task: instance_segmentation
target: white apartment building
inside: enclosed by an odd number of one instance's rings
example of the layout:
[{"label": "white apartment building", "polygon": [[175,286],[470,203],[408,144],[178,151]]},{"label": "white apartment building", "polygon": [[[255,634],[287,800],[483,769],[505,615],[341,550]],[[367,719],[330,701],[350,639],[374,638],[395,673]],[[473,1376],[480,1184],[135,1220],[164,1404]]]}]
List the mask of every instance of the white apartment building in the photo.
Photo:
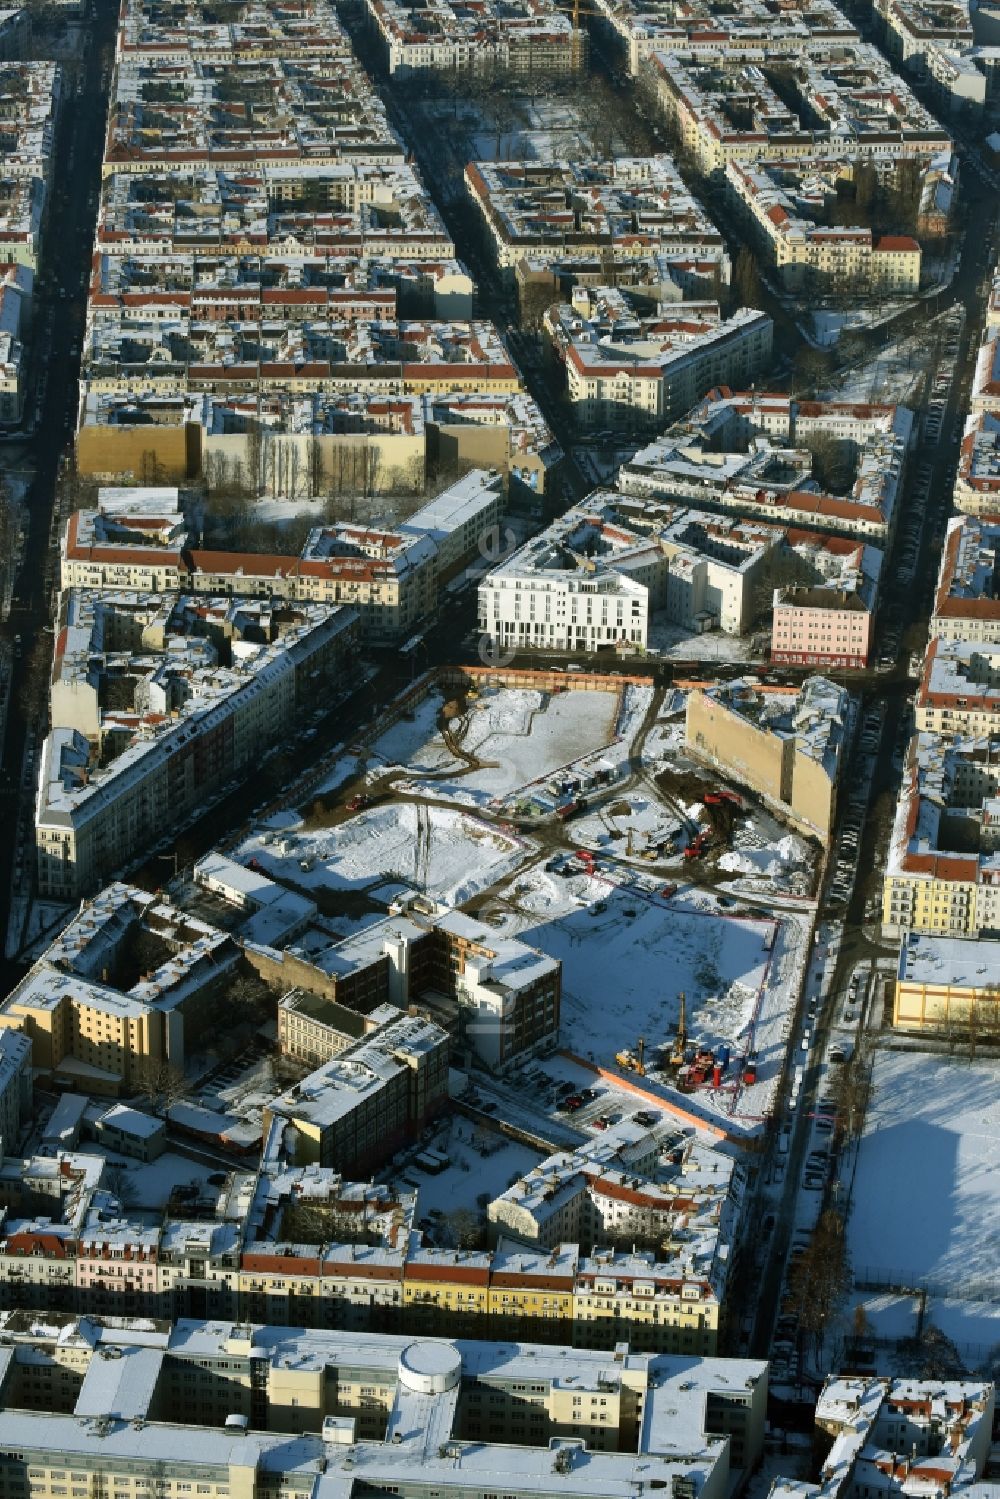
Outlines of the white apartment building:
[{"label": "white apartment building", "polygon": [[613,521],[612,497],[599,490],[580,506],[572,509],[490,573],[479,587],[479,628],[504,649],[591,651],[618,645],[644,646],[647,638],[651,583],[655,595],[661,595],[667,578],[667,559],[657,545]]}]

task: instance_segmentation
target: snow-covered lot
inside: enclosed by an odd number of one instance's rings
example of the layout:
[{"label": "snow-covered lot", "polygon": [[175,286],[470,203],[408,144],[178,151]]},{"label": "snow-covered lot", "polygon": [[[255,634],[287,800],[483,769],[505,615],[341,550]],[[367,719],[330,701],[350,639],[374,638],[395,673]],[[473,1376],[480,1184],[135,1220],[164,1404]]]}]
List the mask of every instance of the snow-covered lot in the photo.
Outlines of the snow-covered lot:
[{"label": "snow-covered lot", "polygon": [[610,765],[621,764],[648,708],[652,691],[628,687],[622,695],[621,708],[616,693],[579,689],[551,695],[536,689],[484,689],[478,698],[469,698],[466,711],[446,725],[459,748],[472,760],[463,759],[446,743],[439,722],[443,699],[439,692],[432,693],[417,707],[413,720],[397,723],[375,742],[368,778],[375,782],[391,767],[406,773],[407,780],[396,782],[397,789],[473,806],[500,802],[530,786],[540,786],[555,772],[596,754]]},{"label": "snow-covered lot", "polygon": [[526,844],[455,810],[403,803],[374,807],[333,828],[310,830],[298,827],[266,841],[269,835],[256,834],[242,844],[236,856],[245,863],[254,858],[264,872],[310,893],[321,891],[360,892],[398,883],[419,888],[435,898],[453,905],[462,903],[514,870],[525,856]]},{"label": "snow-covered lot", "polygon": [[952,1295],[949,1311],[960,1300],[988,1300],[996,1295],[997,1245],[1000,1241],[1000,1194],[996,1191],[1000,1161],[1000,1062],[974,1062],[910,1051],[877,1055],[874,1071],[874,1095],[860,1147],[850,1224],[850,1250],[855,1277]]},{"label": "snow-covered lot", "polygon": [[[659,895],[662,880],[649,872],[612,867],[607,873],[564,875],[536,864],[521,871],[501,889],[489,912],[501,928],[559,958],[563,962],[562,1046],[600,1065],[613,1065],[614,1053],[644,1035],[650,1055],[674,1038],[679,1012],[678,993],[686,993],[688,1035],[713,1047],[729,1045],[733,1059],[722,1089],[700,1088],[695,1096],[708,1112],[752,1124],[769,1114],[786,1054],[790,1021],[808,951],[809,913],[781,912],[780,918],[723,910],[712,892],[684,884],[672,898]],[[738,1060],[751,1049],[757,1053],[757,1082],[737,1086]],[[669,1073],[657,1080],[668,1085]]]},{"label": "snow-covered lot", "polygon": [[544,1155],[493,1130],[456,1115],[444,1121],[431,1140],[422,1143],[422,1149],[432,1149],[447,1156],[449,1164],[444,1171],[434,1174],[422,1168],[419,1162],[420,1150],[408,1151],[382,1173],[385,1178],[404,1185],[410,1183],[418,1190],[418,1208],[421,1219],[442,1219],[433,1229],[433,1240],[447,1244],[451,1242],[447,1217],[456,1212],[471,1212],[486,1219],[481,1197],[492,1199],[502,1194],[511,1183],[537,1165]]}]

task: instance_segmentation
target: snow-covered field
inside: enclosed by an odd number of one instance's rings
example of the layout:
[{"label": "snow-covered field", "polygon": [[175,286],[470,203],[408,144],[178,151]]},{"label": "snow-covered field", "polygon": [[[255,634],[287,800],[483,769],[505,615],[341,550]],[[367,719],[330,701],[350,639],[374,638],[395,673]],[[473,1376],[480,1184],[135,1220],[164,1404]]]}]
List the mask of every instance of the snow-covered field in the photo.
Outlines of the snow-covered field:
[{"label": "snow-covered field", "polygon": [[651,700],[651,690],[628,687],[622,696],[622,710],[616,715],[616,694],[580,689],[552,695],[533,689],[484,689],[480,697],[469,700],[467,714],[449,724],[462,748],[482,763],[472,767],[451,752],[437,726],[443,699],[439,693],[430,694],[416,709],[414,719],[398,723],[375,742],[368,778],[375,781],[389,768],[399,768],[408,778],[395,784],[397,789],[472,806],[495,804],[529,786],[543,783],[555,772],[595,754],[610,766],[626,760],[630,743],[640,727]]},{"label": "snow-covered field", "polygon": [[687,995],[689,1033],[710,1043],[737,1046],[751,1023],[760,989],[766,982],[770,956],[763,942],[774,926],[771,921],[727,917],[681,908],[636,889],[580,877],[594,900],[523,932],[525,939],[563,961],[562,1031],[565,1045],[587,1058],[605,1062],[620,1046],[633,1045],[640,1034],[652,1048],[671,1039],[677,1027],[680,991]]},{"label": "snow-covered field", "polygon": [[243,863],[255,858],[263,871],[304,890],[357,892],[397,883],[414,886],[449,904],[460,904],[514,870],[525,856],[525,842],[508,836],[460,812],[438,807],[403,803],[372,808],[335,827],[309,831],[299,826],[265,842],[266,835],[255,834],[241,845],[236,855]]},{"label": "snow-covered field", "polygon": [[993,1299],[997,1294],[997,1246],[1000,1241],[1000,1194],[997,1190],[1000,1150],[1000,1062],[964,1060],[908,1051],[879,1053],[874,1068],[874,1095],[860,1147],[849,1232],[851,1257],[856,1279],[908,1287],[926,1286],[933,1294],[949,1295],[953,1303]]}]

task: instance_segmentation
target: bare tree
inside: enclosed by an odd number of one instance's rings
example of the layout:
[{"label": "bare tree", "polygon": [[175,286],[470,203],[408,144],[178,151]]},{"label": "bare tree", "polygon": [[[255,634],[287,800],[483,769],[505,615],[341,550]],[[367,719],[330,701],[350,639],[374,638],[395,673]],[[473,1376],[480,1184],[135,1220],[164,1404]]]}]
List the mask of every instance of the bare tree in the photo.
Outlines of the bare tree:
[{"label": "bare tree", "polygon": [[792,1266],[789,1276],[789,1302],[803,1332],[812,1337],[817,1356],[821,1351],[825,1333],[834,1314],[850,1288],[851,1280],[843,1218],[836,1212],[828,1208],[822,1214],[806,1250]]},{"label": "bare tree", "polygon": [[127,1207],[135,1202],[137,1194],[134,1183],[126,1167],[120,1163],[112,1163],[105,1168],[102,1177],[103,1185],[118,1201],[123,1208]]},{"label": "bare tree", "polygon": [[321,493],[323,470],[323,455],[321,442],[318,437],[314,435],[309,440],[307,455],[307,472],[308,494],[310,498],[317,498]]},{"label": "bare tree", "polygon": [[133,1083],[139,1095],[151,1105],[165,1111],[186,1096],[188,1089],[186,1079],[182,1069],[167,1060],[152,1058],[143,1058],[133,1072]]},{"label": "bare tree", "polygon": [[867,1051],[859,1048],[850,1059],[838,1068],[832,1084],[831,1091],[837,1118],[837,1134],[853,1138],[860,1134],[863,1128],[872,1093],[872,1070],[871,1059]]},{"label": "bare tree", "polygon": [[450,1211],[444,1218],[445,1232],[453,1247],[465,1249],[482,1248],[485,1242],[484,1224],[481,1218],[471,1209],[464,1207],[459,1207]]}]

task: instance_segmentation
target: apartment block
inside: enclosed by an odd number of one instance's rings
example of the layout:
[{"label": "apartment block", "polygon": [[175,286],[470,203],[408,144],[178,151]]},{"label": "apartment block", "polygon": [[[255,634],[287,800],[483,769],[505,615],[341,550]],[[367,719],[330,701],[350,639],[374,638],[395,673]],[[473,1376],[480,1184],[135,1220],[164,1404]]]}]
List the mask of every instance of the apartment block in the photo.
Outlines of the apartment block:
[{"label": "apartment block", "polygon": [[704,173],[723,175],[729,162],[807,160],[846,153],[853,159],[870,161],[878,171],[889,173],[904,156],[924,165],[953,146],[949,135],[871,44],[857,40],[837,46],[808,45],[784,59],[780,91],[769,76],[768,45],[746,57],[724,49],[715,57],[703,57],[687,48],[655,50],[642,66],[660,104]]},{"label": "apartment block", "polygon": [[19,1037],[29,1044],[33,1068],[53,1086],[112,1096],[133,1091],[144,1075],[168,1065],[183,1071],[185,1057],[210,1030],[214,1005],[234,981],[241,956],[238,944],[226,933],[172,906],[167,900],[123,883],[112,883],[80,911],[0,1005],[0,1039]]},{"label": "apartment block", "polygon": [[715,317],[685,315],[683,306],[674,314],[637,317],[624,293],[613,287],[575,288],[571,304],[555,304],[546,314],[542,324],[565,374],[567,391],[577,424],[584,429],[623,427],[629,430],[661,429],[665,422],[676,419],[716,385],[745,388],[754,382],[770,364],[774,326],[765,314],[743,308],[722,322]]},{"label": "apartment block", "polygon": [[849,695],[827,679],[817,676],[806,679],[799,691],[762,689],[753,679],[744,679],[692,691],[687,702],[686,737],[687,750],[756,792],[793,825],[825,842],[830,838],[835,820],[839,780],[845,756],[849,718]]},{"label": "apartment block", "polygon": [[954,516],[948,523],[930,624],[930,634],[943,640],[962,641],[985,645],[1000,645],[1000,585],[997,560],[1000,547],[1000,519],[995,521],[986,516]]},{"label": "apartment block", "polygon": [[[506,506],[502,477],[497,472],[473,469],[393,530],[342,523],[312,529],[298,558],[280,554],[218,552],[189,547],[189,528],[178,506],[176,489],[100,490],[97,511],[77,511],[69,518],[61,545],[61,580],[64,588],[183,590],[200,601],[188,607],[196,635],[210,634],[219,605],[203,599],[218,594],[243,596],[251,623],[270,605],[274,623],[262,627],[282,635],[297,612],[349,605],[365,638],[380,644],[400,641],[434,614],[439,586],[481,556],[480,541],[495,528]],[[178,608],[182,617],[184,605],[146,595],[126,603],[111,592],[98,606],[103,630],[128,609],[133,616]],[[220,631],[227,637],[240,634],[240,607],[230,602],[232,618]],[[79,601],[65,607],[76,616],[85,606]]]},{"label": "apartment block", "polygon": [[[522,1343],[370,1336],[215,1320],[85,1322],[62,1316],[43,1329],[16,1312],[5,1312],[1,1330],[8,1353],[3,1372],[0,1423],[9,1425],[2,1464],[6,1484],[24,1478],[31,1499],[48,1499],[62,1472],[73,1468],[84,1486],[99,1474],[117,1487],[157,1481],[171,1499],[200,1483],[219,1499],[236,1490],[246,1499],[257,1499],[277,1488],[305,1499],[318,1499],[356,1487],[417,1498],[431,1481],[442,1495],[480,1493],[502,1472],[514,1499],[534,1494],[557,1472],[589,1499],[613,1499],[626,1482],[639,1499],[681,1477],[706,1499],[721,1499],[753,1469],[762,1453],[768,1365],[750,1360],[676,1358],[631,1352],[622,1342],[611,1355]],[[47,1414],[40,1394],[44,1386],[59,1398]]]},{"label": "apartment block", "polygon": [[[340,1327],[358,1337],[385,1331],[432,1338],[490,1334],[508,1340],[529,1330],[538,1342],[612,1350],[625,1338],[641,1350],[699,1357],[715,1351],[737,1197],[711,1205],[703,1192],[727,1190],[712,1162],[684,1188],[703,1203],[692,1234],[678,1216],[663,1247],[625,1252],[597,1247],[589,1258],[572,1242],[545,1249],[504,1241],[488,1252],[424,1246],[417,1225],[417,1193],[394,1186],[348,1181],[318,1164],[295,1164],[289,1152],[298,1139],[288,1117],[275,1113],[266,1131],[259,1167],[229,1172],[220,1185],[205,1184],[197,1199],[171,1204],[158,1220],[110,1203],[102,1180],[106,1159],[56,1147],[56,1154],[9,1160],[0,1170],[0,1279],[7,1305],[92,1316],[267,1316],[299,1327]],[[672,1155],[693,1160],[690,1138],[677,1131],[666,1143]],[[190,1105],[170,1109],[171,1124],[184,1117]],[[389,1039],[408,1017],[386,1022]]]},{"label": "apartment block", "polygon": [[448,1096],[448,1068],[451,1043],[447,1033],[437,1025],[415,1017],[402,1017],[340,1052],[267,1106],[264,1118],[265,1131],[271,1119],[281,1120],[294,1133],[293,1158],[297,1165],[315,1164],[358,1175],[375,1168],[413,1137],[441,1110]]},{"label": "apartment block", "polygon": [[[35,818],[38,886],[46,899],[71,900],[85,894],[182,823],[236,776],[246,775],[307,707],[312,712],[321,693],[348,678],[354,666],[359,617],[352,610],[317,603],[291,604],[280,602],[71,590],[64,595],[51,692],[51,728],[42,748]],[[106,707],[112,692],[121,706]]]},{"label": "apartment block", "polygon": [[934,637],[928,644],[914,706],[916,727],[919,731],[938,734],[944,738],[954,737],[993,738],[1000,732],[1000,645],[992,647],[955,640],[944,640]]},{"label": "apartment block", "polygon": [[249,957],[267,982],[286,991],[293,986],[333,1003],[333,1011],[300,1000],[280,1024],[290,1053],[308,1058],[334,1056],[343,1049],[327,1032],[339,1027],[338,1006],[372,1017],[389,1009],[416,1009],[437,1021],[492,1070],[502,1071],[554,1046],[558,1036],[561,996],[561,963],[515,938],[502,936],[473,918],[420,898],[398,904],[391,915],[344,939],[318,938],[305,952],[254,950]]},{"label": "apartment block", "polygon": [[948,937],[975,937],[1000,931],[1000,745],[996,740],[916,734],[911,742],[900,799],[897,808],[883,883],[883,927],[887,935],[898,936],[913,931]]},{"label": "apartment block", "polygon": [[800,0],[775,12],[762,0],[745,0],[736,11],[723,0],[697,0],[680,11],[667,0],[594,0],[602,28],[622,50],[630,73],[639,74],[644,61],[657,51],[677,48],[708,58],[743,54],[789,55],[815,45],[830,48],[855,41],[858,33],[832,0]]},{"label": "apartment block", "polygon": [[[618,484],[623,495],[642,500],[655,499],[724,510],[797,529],[820,530],[882,545],[893,536],[903,473],[913,436],[912,413],[900,406],[798,401],[785,396],[716,390],[650,445],[639,450],[620,470]],[[844,478],[836,487],[817,470],[815,451],[832,445],[845,453]]]},{"label": "apartment block", "polygon": [[722,236],[685,186],[673,160],[666,155],[583,162],[485,161],[470,163],[465,170],[466,187],[482,218],[500,269],[512,272],[519,261],[597,254],[604,264],[640,260],[654,253],[668,263],[672,260],[714,260],[721,280],[728,281],[729,267]]},{"label": "apartment block", "polygon": [[997,968],[990,945],[970,938],[955,938],[910,931],[901,945],[894,987],[892,1024],[896,1029],[932,1036],[978,1035],[989,1038],[1000,1034],[1000,990],[997,986]]},{"label": "apartment block", "polygon": [[893,295],[911,295],[919,289],[923,254],[918,241],[910,236],[875,235],[869,227],[834,224],[826,221],[831,207],[837,202],[838,184],[854,176],[851,158],[727,162],[724,177],[729,194],[785,289],[792,293],[844,294],[877,292]]},{"label": "apartment block", "polygon": [[958,467],[953,492],[954,507],[965,514],[986,517],[1000,513],[1000,415],[985,411],[967,416],[960,449]]},{"label": "apartment block", "polygon": [[874,1487],[895,1499],[918,1488],[933,1495],[958,1494],[975,1487],[986,1471],[995,1401],[992,1383],[909,1379],[830,1377],[816,1400],[815,1420],[819,1430],[833,1437],[833,1445],[821,1468],[819,1485],[809,1487],[813,1499],[860,1499]]},{"label": "apartment block", "polygon": [[556,9],[551,0],[471,6],[450,0],[433,0],[433,4],[418,4],[413,0],[368,0],[368,17],[384,46],[390,74],[410,75],[428,70],[538,72],[558,75],[573,74],[585,67],[588,51],[586,30],[572,26],[570,17]]},{"label": "apartment block", "polygon": [[816,574],[810,582],[793,583],[774,589],[771,658],[775,662],[812,665],[821,668],[867,668],[872,650],[882,554],[872,546],[816,537],[811,545],[802,539],[795,548],[816,562]]},{"label": "apartment block", "polygon": [[32,1117],[32,1044],[29,1035],[12,1028],[2,1027],[0,1031],[0,1158],[15,1154],[22,1126]]}]

